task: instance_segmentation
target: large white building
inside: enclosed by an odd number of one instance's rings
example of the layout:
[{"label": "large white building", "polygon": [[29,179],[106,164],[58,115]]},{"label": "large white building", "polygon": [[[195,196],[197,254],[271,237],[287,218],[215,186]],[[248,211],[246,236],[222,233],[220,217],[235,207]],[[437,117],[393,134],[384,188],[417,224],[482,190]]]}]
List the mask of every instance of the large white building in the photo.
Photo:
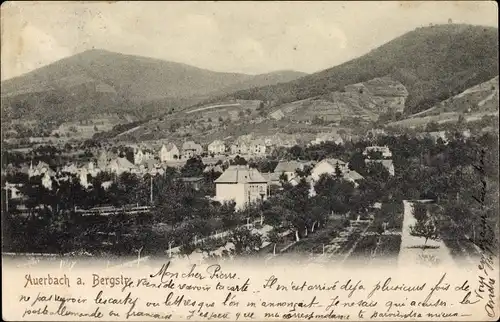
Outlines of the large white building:
[{"label": "large white building", "polygon": [[172,143],[168,143],[167,145],[163,144],[161,148],[159,153],[160,161],[163,162],[172,161],[180,158],[180,152],[176,145]]},{"label": "large white building", "polygon": [[203,153],[203,149],[201,145],[196,143],[193,141],[186,141],[182,146],[182,156],[184,159],[188,159],[202,154]]},{"label": "large white building", "polygon": [[255,139],[257,140],[253,140],[250,144],[250,152],[251,154],[260,155],[265,155],[266,153],[266,145],[264,140],[260,139]]},{"label": "large white building", "polygon": [[231,154],[247,154],[249,149],[248,145],[243,141],[242,140],[238,140],[231,145]]},{"label": "large white building", "polygon": [[236,166],[229,166],[219,178],[215,180],[216,188],[216,199],[221,202],[235,201],[237,210],[243,209],[250,204],[260,201],[266,200],[268,196],[268,182],[257,169],[246,166],[234,165]]},{"label": "large white building", "polygon": [[220,140],[216,140],[214,141],[208,145],[208,151],[210,154],[219,155],[224,154],[226,149],[225,143],[222,141]]},{"label": "large white building", "polygon": [[134,164],[139,165],[145,161],[153,159],[153,155],[149,152],[148,151],[144,152],[139,148],[140,149],[135,149],[134,154]]}]

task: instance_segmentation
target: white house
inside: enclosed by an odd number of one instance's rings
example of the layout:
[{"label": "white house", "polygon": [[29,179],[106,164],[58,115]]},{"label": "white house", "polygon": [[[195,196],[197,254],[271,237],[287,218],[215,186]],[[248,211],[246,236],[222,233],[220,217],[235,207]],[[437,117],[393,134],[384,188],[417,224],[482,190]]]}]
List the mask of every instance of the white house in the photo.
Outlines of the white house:
[{"label": "white house", "polygon": [[318,145],[325,142],[333,142],[338,145],[340,145],[344,144],[344,141],[341,136],[335,133],[323,133],[325,134],[318,135],[315,139],[310,142],[310,145]]},{"label": "white house", "polygon": [[153,155],[149,152],[148,151],[144,152],[139,148],[140,149],[135,149],[134,154],[134,164],[138,165],[148,160],[149,160],[153,159]]},{"label": "white house", "polygon": [[101,170],[100,168],[96,167],[95,166],[93,162],[89,162],[88,164],[78,169],[80,183],[83,187],[88,188],[90,185],[88,181],[88,176],[95,177]]},{"label": "white house", "polygon": [[216,188],[216,199],[221,202],[232,201],[236,202],[236,209],[243,209],[250,204],[256,202],[266,200],[268,196],[268,182],[257,169],[246,166],[234,165],[236,166],[229,166],[219,178],[215,180]]},{"label": "white house", "polygon": [[336,168],[338,167],[341,173],[340,173],[343,179],[354,183],[355,187],[359,186],[357,182],[358,181],[364,178],[357,172],[348,168],[348,164],[338,159],[325,159],[315,165],[311,172],[311,179],[315,182],[317,182],[321,176],[321,175],[325,174],[336,175]]},{"label": "white house", "polygon": [[160,161],[163,162],[175,160],[179,158],[180,158],[180,154],[179,150],[176,145],[172,143],[168,143],[167,145],[163,144],[161,148],[159,153]]},{"label": "white house", "polygon": [[134,164],[137,165],[141,164],[143,162],[144,154],[141,149],[136,149],[134,155]]},{"label": "white house", "polygon": [[315,165],[311,171],[311,176],[314,181],[318,181],[321,175],[324,174],[335,174],[336,168],[338,166],[341,172],[345,172],[347,168],[347,163],[339,159],[336,159],[333,158],[329,159],[324,159]]},{"label": "white house", "polygon": [[5,184],[5,189],[7,192],[7,198],[10,199],[18,199],[22,198],[22,194],[19,188],[20,188],[24,185],[20,184],[16,184],[7,182]]},{"label": "white house", "polygon": [[121,157],[114,159],[108,164],[107,169],[111,172],[115,173],[119,175],[124,172],[135,172],[137,171],[137,167],[135,165],[125,158]]},{"label": "white house", "polygon": [[216,140],[214,141],[208,145],[208,150],[209,154],[213,154],[217,155],[224,154],[226,149],[225,143],[221,140]]},{"label": "white house", "polygon": [[52,190],[52,179],[50,175],[49,176],[49,172],[45,172],[42,178],[41,182],[44,187],[49,190]]},{"label": "white house", "polygon": [[247,154],[249,149],[248,145],[243,141],[241,140],[236,140],[231,146],[231,154]]},{"label": "white house", "polygon": [[253,140],[250,145],[250,153],[258,155],[265,155],[266,153],[266,145],[264,140],[260,139],[255,139],[257,140]]},{"label": "white house", "polygon": [[186,141],[182,146],[182,156],[184,159],[188,159],[202,154],[203,150],[202,145],[198,144],[193,141]]},{"label": "white house", "polygon": [[28,173],[29,177],[38,176],[44,175],[46,173],[50,176],[56,175],[55,174],[55,172],[51,169],[47,163],[40,161],[39,162],[34,168],[32,163],[31,162],[30,167]]}]

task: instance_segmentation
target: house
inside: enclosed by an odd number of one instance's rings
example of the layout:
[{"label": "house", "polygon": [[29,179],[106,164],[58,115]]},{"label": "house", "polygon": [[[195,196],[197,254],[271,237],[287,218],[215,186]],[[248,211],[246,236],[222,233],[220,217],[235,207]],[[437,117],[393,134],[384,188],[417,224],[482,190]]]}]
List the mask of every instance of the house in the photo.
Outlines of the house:
[{"label": "house", "polygon": [[202,145],[198,144],[193,141],[186,141],[182,146],[182,156],[184,159],[188,159],[202,154],[203,150]]},{"label": "house", "polygon": [[335,133],[322,133],[324,134],[319,135],[313,140],[310,143],[312,146],[321,144],[325,142],[333,142],[338,145],[344,144],[344,141],[341,136]]},{"label": "house", "polygon": [[108,165],[112,158],[111,157],[104,149],[100,154],[97,160],[97,167],[101,169],[104,169]]},{"label": "house", "polygon": [[395,170],[394,166],[393,161],[389,159],[387,160],[379,160],[365,159],[365,164],[368,164],[374,162],[381,163],[387,170],[391,176],[394,176],[395,174]]},{"label": "house", "polygon": [[279,178],[280,175],[276,173],[272,172],[268,173],[261,173],[261,175],[265,178],[268,183],[268,187],[273,186],[281,186],[281,184]]},{"label": "house", "polygon": [[214,181],[216,185],[216,199],[221,202],[232,201],[236,202],[236,209],[243,209],[250,204],[256,202],[266,200],[268,196],[268,181],[258,170],[247,166],[234,165],[228,167],[220,177]]},{"label": "house", "polygon": [[32,162],[28,171],[28,176],[30,177],[37,176],[41,176],[47,173],[49,177],[55,175],[55,172],[51,169],[47,163],[40,161],[39,162],[34,168]]},{"label": "house", "polygon": [[[355,187],[359,187],[358,181],[365,178],[357,172],[348,168],[348,164],[342,161],[337,159],[325,159],[320,162],[312,169],[310,178],[312,179],[311,189],[314,189],[314,183],[318,181],[322,174],[336,175],[337,166],[340,171],[340,174],[343,179],[350,182],[353,182]],[[310,195],[315,195],[315,192],[310,192]]]},{"label": "house", "polygon": [[231,154],[247,154],[249,149],[248,145],[242,140],[236,140],[231,146]]},{"label": "house", "polygon": [[296,161],[280,161],[274,170],[274,173],[279,176],[283,175],[284,173],[289,181],[296,177],[296,170],[303,170],[305,165],[304,163]]},{"label": "house", "polygon": [[351,170],[347,167],[346,166],[345,172],[343,172],[342,176],[344,180],[346,180],[350,182],[353,182],[355,187],[358,187],[359,185],[357,182],[360,180],[364,179],[364,177],[356,171],[352,170]]},{"label": "house", "polygon": [[137,167],[127,159],[122,157],[118,157],[110,161],[110,162],[107,167],[107,168],[110,172],[115,173],[119,175],[124,172],[135,172],[137,171]]},{"label": "house", "polygon": [[172,143],[168,143],[167,145],[163,144],[160,150],[159,154],[160,160],[161,162],[165,162],[175,160],[180,158],[180,154],[179,150],[176,145]]},{"label": "house", "polygon": [[44,187],[49,190],[52,190],[52,179],[48,172],[44,172],[41,182]]},{"label": "house", "polygon": [[23,196],[20,190],[20,187],[21,189],[23,185],[18,183],[12,183],[6,182],[5,185],[5,189],[7,193],[7,198],[10,199],[21,199]]},{"label": "house", "polygon": [[261,155],[265,155],[266,153],[266,145],[264,140],[260,139],[256,139],[256,140],[251,141],[250,146],[250,153],[252,154]]},{"label": "house", "polygon": [[208,150],[209,154],[220,155],[225,153],[226,149],[225,143],[223,141],[219,140],[216,140],[214,141],[208,145]]},{"label": "house", "polygon": [[149,160],[153,159],[153,155],[148,151],[143,152],[143,150],[139,148],[140,149],[134,149],[134,164],[138,165],[148,160]]},{"label": "house", "polygon": [[144,156],[144,154],[141,149],[135,149],[134,154],[134,164],[136,165],[140,165],[138,164],[142,163]]},{"label": "house", "polygon": [[322,174],[336,174],[336,170],[337,166],[342,173],[343,173],[348,169],[347,164],[347,163],[339,159],[336,159],[332,158],[330,159],[324,159],[315,165],[311,171],[311,177],[314,181],[318,181]]},{"label": "house", "polygon": [[363,155],[368,157],[369,159],[370,157],[370,153],[375,153],[380,152],[382,156],[382,158],[387,159],[392,158],[392,153],[388,147],[386,146],[368,146],[370,147],[366,147],[363,152]]}]

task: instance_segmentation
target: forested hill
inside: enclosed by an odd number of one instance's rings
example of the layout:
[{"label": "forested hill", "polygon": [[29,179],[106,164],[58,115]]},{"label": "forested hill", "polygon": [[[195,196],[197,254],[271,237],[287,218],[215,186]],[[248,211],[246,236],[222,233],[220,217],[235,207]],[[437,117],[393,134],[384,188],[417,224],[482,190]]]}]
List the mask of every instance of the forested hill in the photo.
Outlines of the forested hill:
[{"label": "forested hill", "polygon": [[250,75],[238,73],[222,73],[199,68],[185,64],[138,56],[130,55],[95,49],[87,51],[65,58],[22,75],[2,82],[2,116],[10,119],[31,118],[35,120],[53,118],[65,120],[85,118],[93,114],[104,113],[135,114],[139,117],[165,112],[171,109],[191,105],[206,97],[211,97],[213,93],[226,93],[261,85],[269,85],[292,80],[304,75],[304,73],[289,71],[281,71],[260,75]]},{"label": "forested hill", "polygon": [[[333,91],[342,91],[345,85],[366,81],[378,77],[389,76],[401,82],[408,90],[409,94],[406,104],[405,113],[410,114],[424,110],[439,102],[457,94],[468,88],[491,79],[498,74],[498,29],[493,27],[476,26],[459,24],[449,24],[422,27],[407,33],[381,46],[362,56],[335,67],[286,83],[249,89],[235,92],[229,96],[240,99],[257,99],[267,101],[274,105],[290,102],[320,95]],[[222,100],[222,96],[211,101]]]}]

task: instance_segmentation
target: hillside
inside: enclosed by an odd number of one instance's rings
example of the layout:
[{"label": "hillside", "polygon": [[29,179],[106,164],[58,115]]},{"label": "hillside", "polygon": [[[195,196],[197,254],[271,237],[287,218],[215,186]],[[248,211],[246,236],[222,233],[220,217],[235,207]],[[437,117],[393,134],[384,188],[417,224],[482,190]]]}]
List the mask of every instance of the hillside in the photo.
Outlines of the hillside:
[{"label": "hillside", "polygon": [[498,116],[499,108],[499,77],[497,76],[492,79],[467,89],[460,93],[443,101],[424,111],[411,115],[407,119],[389,123],[389,126],[411,127],[424,126],[430,122],[445,123],[458,121],[459,117],[463,116],[466,121],[471,121],[478,120],[484,117],[490,117],[494,115]]},{"label": "hillside", "polygon": [[[491,27],[449,24],[417,28],[383,45],[360,57],[335,67],[314,74],[308,75],[287,83],[244,90],[231,94],[231,97],[238,99],[256,99],[269,102],[273,106],[327,94],[333,91],[341,91],[347,85],[367,81],[375,78],[388,76],[402,83],[406,88],[409,94],[405,104],[405,114],[412,114],[429,108],[437,103],[461,92],[470,87],[491,79],[498,73],[498,29]],[[212,100],[214,102],[225,99],[220,97]]]},{"label": "hillside", "polygon": [[212,95],[232,94],[231,93],[252,88],[257,87],[286,83],[307,75],[306,73],[288,70],[282,71],[277,71],[269,73],[256,75],[251,78],[229,86],[213,93],[210,94]]},{"label": "hillside", "polygon": [[343,127],[355,124],[372,122],[377,120],[381,114],[402,112],[405,100],[408,95],[406,88],[399,82],[389,77],[382,77],[355,84],[350,84],[339,92],[332,92],[321,96],[283,104],[270,109],[265,107],[264,102],[257,100],[243,100],[227,99],[216,103],[193,106],[159,118],[154,118],[131,131],[119,135],[119,140],[152,140],[169,137],[178,139],[188,137],[204,140],[210,137],[223,137],[247,134],[264,135],[286,131],[300,136],[325,131],[324,126],[330,130],[334,127]]},{"label": "hillside", "polygon": [[[192,105],[212,93],[236,86],[235,88],[243,89],[263,81],[263,75],[256,76],[234,73],[220,73],[194,67],[184,64],[143,57],[115,53],[102,50],[90,50],[58,61],[21,76],[2,82],[2,111],[7,118],[15,119],[28,116],[34,119],[44,118],[53,118],[66,120],[84,117],[93,113],[111,112],[136,114],[142,117],[173,108]],[[274,84],[301,76],[301,73],[270,73],[266,84]]]},{"label": "hillside", "polygon": [[412,114],[411,118],[435,115],[448,112],[469,113],[494,112],[498,111],[499,101],[499,77],[497,76],[492,79],[472,87],[458,94],[443,101],[429,109],[413,115]]}]

